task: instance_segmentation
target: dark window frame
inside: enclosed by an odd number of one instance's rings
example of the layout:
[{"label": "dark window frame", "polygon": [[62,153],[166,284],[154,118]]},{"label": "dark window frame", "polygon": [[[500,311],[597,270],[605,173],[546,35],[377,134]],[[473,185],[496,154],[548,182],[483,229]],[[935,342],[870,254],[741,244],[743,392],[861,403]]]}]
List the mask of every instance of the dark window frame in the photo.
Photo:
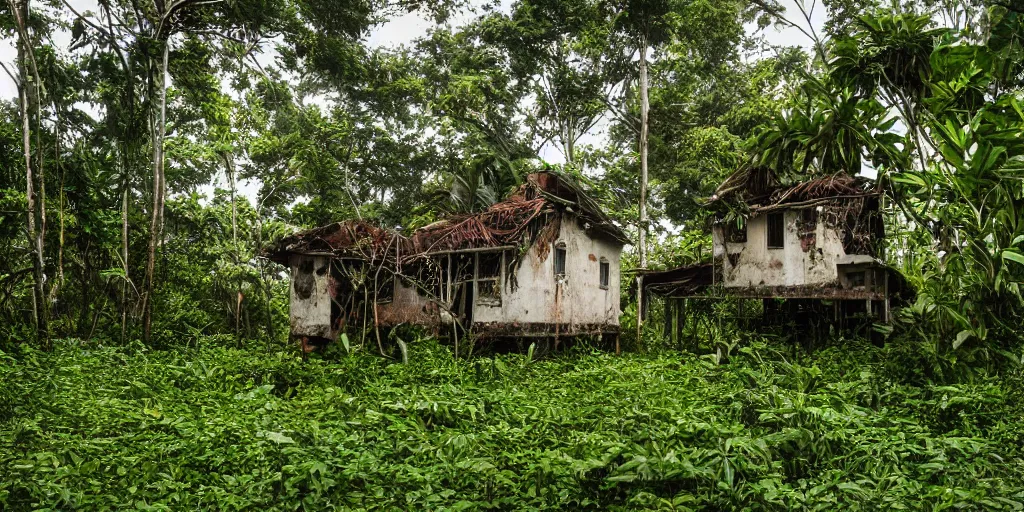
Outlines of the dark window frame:
[{"label": "dark window frame", "polygon": [[602,257],[599,261],[599,278],[600,288],[607,290],[610,284],[610,262],[606,258]]},{"label": "dark window frame", "polygon": [[[505,251],[491,253],[489,252],[482,252],[475,255],[474,295],[476,304],[481,306],[500,307],[502,304],[502,293],[505,276]],[[482,275],[481,271],[483,268],[482,260],[485,258],[491,258],[496,256],[497,262],[490,262],[493,269],[498,272],[492,274]],[[483,288],[490,288],[490,293],[485,293]]]},{"label": "dark window frame", "polygon": [[768,249],[785,249],[785,217],[783,212],[774,212],[766,214],[766,244]]},{"label": "dark window frame", "polygon": [[561,242],[562,243],[556,243],[553,248],[553,266],[554,274],[556,278],[560,277],[564,278],[567,274],[566,268],[567,264],[567,249],[565,243]]},{"label": "dark window frame", "polygon": [[739,219],[735,222],[729,222],[724,225],[725,237],[726,243],[748,243],[748,236],[747,223],[744,219]]},{"label": "dark window frame", "polygon": [[858,270],[854,271],[850,271],[846,273],[846,278],[850,284],[851,288],[865,288],[867,283],[867,272],[864,270]]},{"label": "dark window frame", "polygon": [[814,208],[807,208],[801,211],[801,220],[804,229],[812,231],[816,229],[819,219],[819,212]]}]

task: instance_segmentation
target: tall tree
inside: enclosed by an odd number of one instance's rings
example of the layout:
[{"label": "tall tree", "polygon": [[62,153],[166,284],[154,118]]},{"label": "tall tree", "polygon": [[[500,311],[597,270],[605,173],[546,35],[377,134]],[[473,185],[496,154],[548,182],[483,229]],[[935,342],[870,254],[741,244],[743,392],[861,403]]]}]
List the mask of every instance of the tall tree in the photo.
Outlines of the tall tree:
[{"label": "tall tree", "polygon": [[524,114],[536,148],[554,142],[569,165],[578,166],[577,144],[607,113],[607,99],[612,89],[622,84],[620,79],[629,68],[623,59],[608,57],[609,40],[614,34],[611,22],[614,15],[607,4],[598,0],[553,1],[547,0],[530,0],[516,3],[509,14],[493,13],[477,22],[482,41],[501,54],[508,64],[510,76],[523,86],[528,95]]},{"label": "tall tree", "polygon": [[671,37],[670,13],[682,7],[667,0],[648,1],[636,0],[612,0],[612,6],[619,14],[615,22],[616,28],[624,34],[625,48],[623,54],[628,56],[639,55],[637,87],[639,91],[639,124],[638,151],[640,164],[639,177],[639,208],[638,231],[639,268],[647,268],[647,250],[648,218],[647,213],[648,179],[648,140],[649,128],[648,121],[650,104],[649,100],[648,53],[651,47],[660,47],[668,42]]},{"label": "tall tree", "polygon": [[[32,257],[34,282],[33,293],[33,316],[37,339],[43,346],[48,346],[48,303],[45,291],[45,259],[44,243],[46,227],[45,176],[42,163],[43,159],[40,144],[41,114],[40,103],[41,99],[40,76],[29,25],[29,0],[7,0],[14,20],[17,37],[17,52],[18,74],[16,81],[18,90],[21,119],[23,154],[26,178],[26,195],[27,235]],[[36,121],[35,161],[33,160],[32,127],[33,117]]]}]

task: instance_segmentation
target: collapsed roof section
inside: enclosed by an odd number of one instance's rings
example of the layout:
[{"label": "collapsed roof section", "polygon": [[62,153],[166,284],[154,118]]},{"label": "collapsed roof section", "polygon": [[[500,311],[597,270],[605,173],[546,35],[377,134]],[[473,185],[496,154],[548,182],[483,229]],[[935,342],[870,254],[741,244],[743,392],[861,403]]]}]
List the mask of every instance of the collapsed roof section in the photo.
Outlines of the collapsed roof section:
[{"label": "collapsed roof section", "polygon": [[809,208],[827,202],[878,197],[880,194],[871,181],[861,177],[855,177],[842,173],[801,182],[791,186],[783,186],[769,170],[762,168],[749,168],[738,171],[730,176],[721,184],[712,197],[709,204],[716,209],[727,208],[726,204],[733,203],[745,204],[751,213],[764,213],[781,208],[794,209]]},{"label": "collapsed roof section", "polygon": [[529,174],[524,184],[502,201],[481,212],[471,214],[455,215],[416,230],[409,236],[359,220],[348,220],[297,233],[286,237],[264,251],[264,255],[276,262],[286,264],[289,254],[325,255],[371,261],[390,260],[405,262],[427,254],[486,248],[528,245],[545,237],[537,236],[543,226],[555,225],[551,215],[565,211],[578,216],[588,234],[626,245],[629,241],[625,234],[577,184],[560,173],[545,171]]}]

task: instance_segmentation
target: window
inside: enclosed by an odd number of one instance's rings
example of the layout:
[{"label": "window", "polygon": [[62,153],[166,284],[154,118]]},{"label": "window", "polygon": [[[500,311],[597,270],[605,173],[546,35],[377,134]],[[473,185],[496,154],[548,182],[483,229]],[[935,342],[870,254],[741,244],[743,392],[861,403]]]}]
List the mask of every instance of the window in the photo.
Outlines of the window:
[{"label": "window", "polygon": [[607,259],[602,257],[599,264],[600,274],[600,287],[603,289],[608,289],[609,285],[610,277],[610,265]]},{"label": "window", "polygon": [[493,253],[477,253],[476,300],[477,304],[492,306],[501,306],[501,278],[502,260],[503,256],[501,252]]},{"label": "window", "polygon": [[747,243],[747,227],[744,219],[737,219],[735,223],[727,223],[723,226],[726,242],[731,243]]},{"label": "window", "polygon": [[767,215],[767,248],[772,249],[780,249],[784,248],[784,213],[771,213]]},{"label": "window", "polygon": [[502,255],[499,251],[495,253],[482,253],[478,255],[479,261],[478,279],[495,279],[499,278],[501,270],[501,263]]},{"label": "window", "polygon": [[866,273],[863,271],[856,272],[851,272],[847,273],[847,278],[849,282],[851,287],[856,288],[860,287],[864,287],[866,282]]},{"label": "window", "polygon": [[501,304],[500,286],[497,280],[483,280],[477,282],[477,304],[491,306],[500,306]]},{"label": "window", "polygon": [[805,230],[812,231],[816,228],[818,220],[818,211],[813,208],[809,208],[802,210],[801,218],[803,227]]},{"label": "window", "polygon": [[554,273],[556,277],[564,277],[566,274],[566,248],[564,243],[558,243],[554,249]]},{"label": "window", "polygon": [[472,281],[474,278],[474,269],[475,261],[474,254],[458,253],[453,255],[452,260],[452,269],[453,283],[456,284]]},{"label": "window", "polygon": [[818,211],[813,208],[808,208],[801,211],[801,215],[797,227],[798,235],[800,239],[802,249],[806,252],[816,241],[816,231],[818,220]]}]

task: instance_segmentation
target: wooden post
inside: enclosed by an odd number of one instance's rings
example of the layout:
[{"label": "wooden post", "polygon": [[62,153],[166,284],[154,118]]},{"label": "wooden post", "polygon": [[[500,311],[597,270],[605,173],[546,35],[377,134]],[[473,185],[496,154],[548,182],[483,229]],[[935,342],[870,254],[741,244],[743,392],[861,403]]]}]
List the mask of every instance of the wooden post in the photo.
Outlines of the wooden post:
[{"label": "wooden post", "polygon": [[554,298],[555,302],[554,306],[555,310],[554,350],[557,351],[559,344],[559,334],[561,314],[561,305],[559,300],[561,293],[561,284],[556,275],[555,282],[555,296]]},{"label": "wooden post", "polygon": [[684,331],[686,320],[685,314],[686,298],[677,299],[675,311],[675,334],[680,348],[682,348]]},{"label": "wooden post", "polygon": [[642,328],[644,313],[644,308],[643,279],[642,274],[638,274],[637,281],[638,286],[637,289],[637,348],[639,351],[642,347]]},{"label": "wooden post", "polygon": [[886,272],[884,282],[884,287],[883,291],[884,295],[883,316],[883,321],[887,324],[891,323],[890,301],[889,286],[889,274],[890,273]]},{"label": "wooden post", "polygon": [[664,307],[663,308],[663,337],[671,342],[675,341],[673,337],[673,317],[672,313],[673,307],[673,300],[669,297],[665,297],[663,300]]}]

